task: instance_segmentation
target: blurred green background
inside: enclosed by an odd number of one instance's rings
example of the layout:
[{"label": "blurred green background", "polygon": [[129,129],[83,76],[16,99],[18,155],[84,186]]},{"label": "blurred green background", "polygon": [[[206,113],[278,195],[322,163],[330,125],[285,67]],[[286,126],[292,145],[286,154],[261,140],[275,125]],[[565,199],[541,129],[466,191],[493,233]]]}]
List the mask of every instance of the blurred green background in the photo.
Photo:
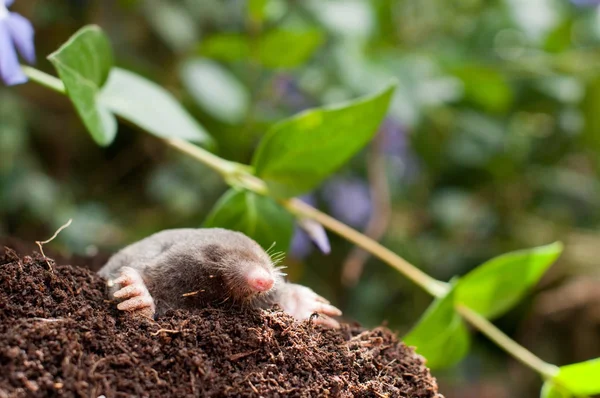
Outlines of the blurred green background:
[{"label": "blurred green background", "polygon": [[[567,250],[529,299],[496,323],[507,333],[547,361],[560,365],[600,356],[600,181],[600,12],[594,0],[415,0],[393,1],[175,0],[117,1],[17,0],[12,8],[29,18],[35,26],[39,69],[54,73],[45,57],[85,23],[98,23],[111,37],[118,65],[146,76],[173,92],[218,141],[218,155],[247,163],[260,138],[270,125],[305,109],[373,92],[395,77],[400,83],[388,116],[371,145],[305,200],[377,239],[436,278],[448,280],[503,252],[563,240]],[[65,253],[87,255],[106,254],[163,228],[198,227],[227,186],[210,169],[164,147],[158,140],[122,124],[115,143],[105,149],[95,146],[67,99],[33,84],[12,88],[0,87],[0,234],[30,241],[45,239],[70,217],[75,221],[50,246]],[[343,240],[331,235],[332,253],[326,256],[314,248],[303,233],[297,230],[287,261],[290,279],[309,285],[340,307],[348,318],[372,327],[384,322],[402,336],[416,321],[432,299],[391,268],[358,252]],[[446,397],[538,397],[540,380],[482,337],[477,339],[470,356],[454,369],[434,372]]]}]

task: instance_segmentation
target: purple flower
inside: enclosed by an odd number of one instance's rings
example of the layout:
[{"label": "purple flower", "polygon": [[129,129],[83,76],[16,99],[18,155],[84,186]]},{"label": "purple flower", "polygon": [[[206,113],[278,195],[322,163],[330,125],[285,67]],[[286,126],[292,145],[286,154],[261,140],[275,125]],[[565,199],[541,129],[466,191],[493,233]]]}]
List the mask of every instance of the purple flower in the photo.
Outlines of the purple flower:
[{"label": "purple flower", "polygon": [[342,177],[336,177],[327,182],[323,190],[324,197],[329,204],[330,210],[332,215],[339,220],[357,228],[362,228],[368,221],[370,217],[372,208],[369,188],[365,181],[361,179],[353,177],[348,178]]},{"label": "purple flower", "polygon": [[294,231],[293,237],[291,242],[289,251],[291,256],[298,259],[302,259],[306,257],[313,251],[313,247],[310,240],[309,236],[296,224]]},{"label": "purple flower", "polygon": [[392,118],[388,118],[384,120],[379,133],[381,136],[380,150],[388,159],[387,170],[391,181],[401,181],[404,183],[409,183],[415,179],[419,172],[419,162],[415,152],[411,148],[406,126]]},{"label": "purple flower", "polygon": [[18,50],[21,55],[28,63],[35,63],[35,52],[33,39],[34,35],[34,30],[30,22],[18,13],[8,11],[7,7],[11,5],[14,0],[0,0],[0,76],[6,85],[11,85],[20,84],[26,82],[27,78],[21,69],[16,50]]},{"label": "purple flower", "polygon": [[[292,256],[299,258],[303,258],[309,255],[312,250],[312,246],[309,241],[312,240],[315,244],[323,253],[328,254],[330,253],[330,244],[324,227],[318,222],[308,219],[299,219],[295,229],[290,249]],[[311,193],[298,198],[304,202],[313,206],[316,204],[316,199]]]},{"label": "purple flower", "polygon": [[309,219],[299,219],[298,224],[324,254],[329,254],[331,250],[330,244],[325,230],[323,226],[319,223],[313,220]]},{"label": "purple flower", "polygon": [[393,119],[388,117],[384,121],[380,129],[380,132],[383,136],[383,152],[389,155],[403,157],[406,155],[408,148],[407,132],[404,126]]}]

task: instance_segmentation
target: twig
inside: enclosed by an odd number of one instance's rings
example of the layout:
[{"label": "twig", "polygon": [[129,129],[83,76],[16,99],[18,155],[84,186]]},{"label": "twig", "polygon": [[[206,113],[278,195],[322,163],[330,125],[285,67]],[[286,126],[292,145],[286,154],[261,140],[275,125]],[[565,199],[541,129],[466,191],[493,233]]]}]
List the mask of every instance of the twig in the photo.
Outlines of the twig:
[{"label": "twig", "polygon": [[260,350],[258,349],[255,350],[243,353],[234,354],[229,356],[228,359],[231,361],[236,361],[243,358],[254,354]]},{"label": "twig", "polygon": [[259,392],[256,388],[251,382],[249,379],[248,382],[252,390],[257,394],[259,394]]},{"label": "twig", "polygon": [[34,321],[45,322],[49,323],[66,321],[68,319],[62,318],[45,318],[36,317],[32,318],[29,318]]},{"label": "twig", "polygon": [[382,373],[394,363],[397,359],[396,357],[395,359],[391,360],[388,364],[383,367],[382,368],[378,374],[378,378],[381,377]]},{"label": "twig", "polygon": [[48,266],[50,271],[53,272],[52,266],[50,264],[43,250],[43,245],[48,243],[55,239],[60,232],[64,229],[70,226],[72,222],[72,219],[69,219],[65,224],[58,228],[51,238],[47,240],[43,241],[37,241],[35,242],[38,246],[41,253]]},{"label": "twig", "polygon": [[156,336],[162,332],[167,333],[172,333],[174,334],[183,332],[181,330],[165,329],[162,328],[150,334],[153,336]]},{"label": "twig", "polygon": [[197,295],[197,294],[205,291],[204,289],[196,291],[195,291],[182,294],[182,297],[187,297]]}]

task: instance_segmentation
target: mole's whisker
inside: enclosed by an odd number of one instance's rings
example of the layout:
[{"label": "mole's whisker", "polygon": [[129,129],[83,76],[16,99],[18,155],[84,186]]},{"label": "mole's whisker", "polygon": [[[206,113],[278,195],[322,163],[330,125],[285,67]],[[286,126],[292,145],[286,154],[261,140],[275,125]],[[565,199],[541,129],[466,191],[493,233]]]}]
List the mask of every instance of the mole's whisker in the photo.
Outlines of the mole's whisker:
[{"label": "mole's whisker", "polygon": [[277,242],[273,242],[265,252],[268,254],[270,254],[270,251],[275,247],[276,243]]}]

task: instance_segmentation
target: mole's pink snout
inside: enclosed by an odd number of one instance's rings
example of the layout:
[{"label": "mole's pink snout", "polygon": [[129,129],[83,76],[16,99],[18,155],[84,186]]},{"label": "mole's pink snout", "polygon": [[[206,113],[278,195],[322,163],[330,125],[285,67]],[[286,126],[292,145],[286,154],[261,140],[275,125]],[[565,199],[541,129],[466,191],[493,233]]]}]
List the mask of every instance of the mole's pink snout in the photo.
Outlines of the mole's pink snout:
[{"label": "mole's pink snout", "polygon": [[274,283],[274,278],[269,272],[262,268],[256,267],[250,271],[247,277],[248,283],[252,289],[258,292],[265,292],[269,290],[273,287]]}]

